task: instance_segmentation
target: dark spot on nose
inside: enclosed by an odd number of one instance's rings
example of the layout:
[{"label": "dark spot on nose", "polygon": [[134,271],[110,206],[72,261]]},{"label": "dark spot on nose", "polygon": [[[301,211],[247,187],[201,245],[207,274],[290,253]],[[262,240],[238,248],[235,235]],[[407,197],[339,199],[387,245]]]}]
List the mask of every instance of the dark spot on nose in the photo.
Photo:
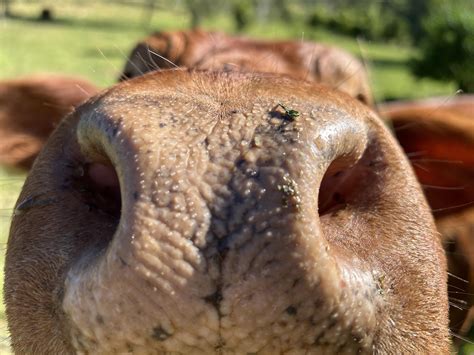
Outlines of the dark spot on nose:
[{"label": "dark spot on nose", "polygon": [[123,267],[128,266],[128,265],[123,258],[119,256],[119,260],[121,263],[121,264]]},{"label": "dark spot on nose", "polygon": [[291,316],[296,315],[297,311],[296,307],[292,306],[289,306],[286,310],[287,314],[291,315],[293,315]]},{"label": "dark spot on nose", "polygon": [[153,328],[152,334],[152,338],[158,341],[164,341],[170,337],[171,335],[171,334],[165,331],[161,326],[156,326],[158,327]]},{"label": "dark spot on nose", "polygon": [[223,297],[220,291],[219,290],[210,295],[205,297],[204,299],[206,302],[211,304],[217,308],[219,307],[221,300],[222,302]]},{"label": "dark spot on nose", "polygon": [[365,104],[367,104],[367,102],[368,104],[367,99],[364,94],[359,93],[359,94],[356,95],[356,99]]},{"label": "dark spot on nose", "polygon": [[104,324],[104,320],[102,316],[99,314],[97,314],[96,318],[96,322],[101,325]]}]

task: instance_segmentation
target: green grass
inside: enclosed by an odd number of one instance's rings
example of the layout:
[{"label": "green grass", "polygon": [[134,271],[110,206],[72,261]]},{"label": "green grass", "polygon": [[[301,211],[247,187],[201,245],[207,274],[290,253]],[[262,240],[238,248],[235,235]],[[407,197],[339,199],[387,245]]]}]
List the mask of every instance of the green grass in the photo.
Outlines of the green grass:
[{"label": "green grass", "polygon": [[[56,72],[74,74],[88,78],[100,86],[112,85],[120,73],[126,57],[136,41],[152,30],[187,28],[190,22],[187,13],[178,8],[157,9],[149,23],[147,13],[141,7],[83,1],[83,5],[79,6],[71,2],[61,2],[62,6],[56,5],[52,8],[57,21],[50,23],[41,23],[35,20],[40,8],[38,4],[17,3],[13,8],[14,13],[20,16],[15,19],[0,19],[0,78],[8,78],[36,72]],[[309,28],[302,21],[293,23],[277,22],[251,25],[246,31],[248,35],[270,38],[293,38],[320,41],[340,46],[365,59],[371,72],[373,89],[377,100],[388,98],[412,98],[454,93],[455,89],[453,84],[427,80],[418,80],[412,76],[407,68],[407,61],[417,53],[415,49],[389,44],[361,42],[320,29]],[[0,240],[5,247],[12,208],[21,187],[24,176],[8,170],[0,169]],[[233,24],[228,17],[220,16],[205,20],[203,28],[233,32]],[[0,354],[9,352],[3,304],[0,308]],[[3,267],[4,255],[3,251],[0,255],[0,267]],[[0,282],[0,289],[3,290],[3,282]]]},{"label": "green grass", "polygon": [[[85,6],[79,6],[69,3],[53,8],[57,21],[50,23],[41,23],[35,20],[40,9],[39,5],[19,3],[13,10],[22,17],[14,20],[0,20],[0,69],[0,78],[13,77],[31,72],[48,71],[68,73],[84,76],[101,86],[106,86],[114,83],[122,68],[126,57],[136,41],[152,30],[161,30],[187,28],[190,22],[188,14],[179,8],[157,9],[149,23],[146,11],[137,6],[85,2]],[[455,89],[453,84],[426,79],[418,80],[408,70],[407,61],[418,53],[415,49],[392,44],[370,43],[331,33],[325,30],[308,27],[302,21],[293,23],[277,22],[252,25],[246,30],[246,34],[268,38],[294,38],[320,41],[340,46],[365,59],[371,72],[373,89],[377,100],[400,98],[413,98],[453,93]],[[204,20],[203,28],[232,32],[234,26],[228,17],[218,16]]]}]

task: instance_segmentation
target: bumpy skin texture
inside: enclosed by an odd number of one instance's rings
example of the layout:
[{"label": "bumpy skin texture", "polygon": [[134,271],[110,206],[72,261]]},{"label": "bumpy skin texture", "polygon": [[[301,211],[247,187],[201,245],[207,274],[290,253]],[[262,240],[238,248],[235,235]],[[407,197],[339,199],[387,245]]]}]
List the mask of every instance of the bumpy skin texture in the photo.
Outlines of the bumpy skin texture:
[{"label": "bumpy skin texture", "polygon": [[474,304],[474,190],[474,95],[461,95],[454,97],[443,97],[411,102],[396,102],[382,105],[378,108],[381,114],[393,127],[397,139],[412,161],[414,169],[421,184],[434,215],[447,252],[450,276],[448,282],[452,305],[450,310],[451,328],[454,332],[464,334],[474,324],[473,311],[468,312]]},{"label": "bumpy skin texture", "polygon": [[[445,259],[432,217],[406,158],[376,115],[351,97],[324,87],[272,75],[174,70],[155,73],[119,84],[79,108],[60,125],[38,158],[19,199],[7,249],[5,295],[12,346],[17,353],[63,353],[75,351],[86,353],[265,353],[449,353],[449,341]],[[121,209],[116,198],[120,182]]]},{"label": "bumpy skin texture", "polygon": [[75,77],[46,74],[38,74],[16,79],[0,81],[0,164],[4,164],[17,167],[29,169],[41,148],[61,119],[84,101],[98,92],[97,88],[86,80]]},{"label": "bumpy skin texture", "polygon": [[361,62],[355,57],[341,49],[317,43],[302,41],[267,41],[226,35],[218,32],[206,32],[195,28],[195,30],[154,33],[136,45],[129,57],[121,77],[123,79],[136,77],[153,70],[172,68],[177,66],[182,67],[230,71],[264,72],[284,74],[300,80],[306,80],[324,84],[344,92],[364,103],[370,105],[374,104],[367,73]]}]

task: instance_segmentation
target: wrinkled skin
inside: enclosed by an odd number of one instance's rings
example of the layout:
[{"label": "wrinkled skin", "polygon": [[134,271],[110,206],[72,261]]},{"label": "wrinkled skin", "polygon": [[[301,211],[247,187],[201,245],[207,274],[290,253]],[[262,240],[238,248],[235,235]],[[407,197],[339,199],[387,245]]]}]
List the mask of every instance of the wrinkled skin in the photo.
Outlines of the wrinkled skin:
[{"label": "wrinkled skin", "polygon": [[68,113],[91,96],[97,93],[98,89],[94,85],[83,79],[62,75],[38,74],[16,79],[0,81],[0,164],[29,169],[41,148],[61,119]]},{"label": "wrinkled skin", "polygon": [[355,57],[341,49],[318,43],[292,40],[282,41],[266,41],[226,35],[218,32],[206,32],[195,28],[195,30],[154,33],[138,43],[132,51],[125,66],[121,79],[133,78],[153,70],[173,68],[177,66],[182,67],[228,71],[265,72],[284,74],[300,80],[306,80],[324,84],[344,92],[366,104],[372,105],[373,101],[368,77],[362,63]]},{"label": "wrinkled skin", "polygon": [[17,353],[63,353],[67,352],[116,353],[128,352],[235,353],[449,353],[449,341],[445,259],[428,206],[406,158],[380,120],[368,108],[344,94],[317,85],[265,74],[213,73],[176,70],[154,73],[118,85],[83,105],[61,123],[35,163],[17,204],[7,251],[5,296],[12,346]]},{"label": "wrinkled skin", "polygon": [[454,97],[437,98],[412,102],[398,102],[382,105],[379,108],[381,114],[393,127],[397,139],[410,159],[435,217],[438,229],[441,234],[448,256],[448,268],[450,275],[448,281],[451,305],[450,311],[451,329],[456,333],[465,334],[474,324],[473,312],[468,312],[474,304],[474,137],[474,95],[461,95]]}]

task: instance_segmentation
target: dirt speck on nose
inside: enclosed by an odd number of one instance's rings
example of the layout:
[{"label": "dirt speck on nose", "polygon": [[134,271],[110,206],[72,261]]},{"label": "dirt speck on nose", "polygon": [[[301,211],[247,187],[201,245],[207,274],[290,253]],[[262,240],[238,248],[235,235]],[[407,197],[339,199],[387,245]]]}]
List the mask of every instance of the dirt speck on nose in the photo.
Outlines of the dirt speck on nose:
[{"label": "dirt speck on nose", "polygon": [[284,183],[276,187],[282,194],[282,206],[286,208],[293,206],[297,210],[301,209],[300,208],[301,199],[299,195],[297,183],[292,179],[287,176],[283,176]]},{"label": "dirt speck on nose", "polygon": [[169,333],[160,326],[156,326],[158,327],[153,328],[152,334],[152,338],[158,341],[163,341],[167,339],[172,335]]}]

